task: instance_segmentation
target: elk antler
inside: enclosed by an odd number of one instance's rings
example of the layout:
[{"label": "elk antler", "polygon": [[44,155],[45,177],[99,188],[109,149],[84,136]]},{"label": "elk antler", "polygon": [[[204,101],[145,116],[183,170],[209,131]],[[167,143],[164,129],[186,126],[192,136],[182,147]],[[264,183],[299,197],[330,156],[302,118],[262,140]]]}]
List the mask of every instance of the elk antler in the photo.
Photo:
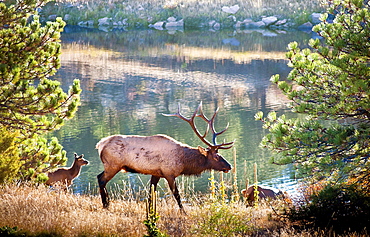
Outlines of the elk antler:
[{"label": "elk antler", "polygon": [[[224,142],[221,144],[216,144],[216,140],[217,136],[225,132],[228,128],[229,124],[227,124],[226,128],[220,132],[216,132],[214,126],[214,121],[216,116],[218,112],[218,107],[216,110],[214,114],[211,119],[208,119],[204,114],[202,110],[202,103],[201,101],[198,107],[190,118],[187,118],[183,116],[180,112],[180,103],[178,106],[178,112],[173,114],[163,114],[161,115],[168,116],[174,116],[179,118],[189,123],[193,130],[196,134],[205,144],[211,148],[218,149],[229,149],[234,145],[234,141],[226,143]],[[195,117],[199,117],[203,119],[207,124],[207,128],[204,134],[202,136],[201,134],[197,128],[194,121]],[[213,135],[213,146],[208,140],[207,142],[206,137],[209,131],[209,128],[211,128]],[[198,113],[199,110],[199,115]]]}]

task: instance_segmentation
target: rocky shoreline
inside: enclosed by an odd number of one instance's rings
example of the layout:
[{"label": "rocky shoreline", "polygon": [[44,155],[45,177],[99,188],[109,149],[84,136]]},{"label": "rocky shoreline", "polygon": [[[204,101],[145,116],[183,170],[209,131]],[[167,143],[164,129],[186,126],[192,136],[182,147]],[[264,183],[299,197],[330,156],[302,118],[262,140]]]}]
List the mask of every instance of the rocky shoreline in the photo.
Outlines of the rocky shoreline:
[{"label": "rocky shoreline", "polygon": [[[273,30],[291,30],[312,31],[312,27],[322,21],[320,19],[321,13],[313,13],[308,16],[308,21],[302,24],[298,24],[294,20],[277,15],[264,16],[251,18],[240,18],[240,13],[238,16],[239,7],[238,5],[230,6],[224,6],[220,9],[224,14],[228,14],[222,19],[189,19],[183,18],[173,15],[157,21],[148,17],[148,19],[129,17],[125,18],[121,17],[104,17],[93,19],[97,16],[92,16],[91,19],[85,20],[76,20],[76,16],[73,16],[71,12],[63,14],[63,12],[69,12],[61,9],[67,9],[75,6],[58,6],[58,8],[50,4],[39,10],[42,21],[55,21],[57,17],[61,17],[68,25],[77,25],[81,27],[98,28],[107,31],[118,29],[124,30],[135,29],[177,30],[199,29],[212,30],[217,31],[223,29],[228,29],[232,28],[238,30],[258,29]],[[53,13],[52,8],[59,9],[57,13]]]}]

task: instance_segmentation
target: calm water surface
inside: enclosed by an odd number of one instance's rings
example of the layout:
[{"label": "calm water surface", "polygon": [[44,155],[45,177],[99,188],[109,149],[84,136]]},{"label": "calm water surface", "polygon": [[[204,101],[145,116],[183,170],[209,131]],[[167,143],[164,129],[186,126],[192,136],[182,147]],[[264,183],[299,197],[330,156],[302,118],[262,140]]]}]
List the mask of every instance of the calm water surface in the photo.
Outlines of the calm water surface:
[{"label": "calm water surface", "polygon": [[[292,41],[296,41],[305,46],[311,35],[302,32],[232,31],[211,32],[207,31],[185,32],[149,31],[118,31],[108,32],[78,28],[66,28],[62,36],[61,68],[55,76],[67,90],[74,78],[80,79],[82,88],[82,103],[76,116],[61,129],[55,133],[67,152],[69,165],[73,162],[73,152],[85,154],[85,158],[91,162],[89,166],[83,167],[80,177],[75,180],[74,188],[76,192],[96,191],[97,187],[96,175],[103,171],[103,167],[94,145],[103,137],[115,134],[131,134],[144,135],[165,134],[192,146],[203,145],[186,122],[174,117],[165,117],[161,113],[175,113],[179,102],[184,116],[190,116],[202,100],[204,113],[210,117],[218,106],[220,110],[216,120],[216,129],[221,130],[229,123],[229,128],[217,141],[235,141],[235,149],[221,150],[221,154],[232,164],[235,151],[238,182],[239,188],[244,188],[247,179],[253,182],[253,166],[255,162],[258,167],[258,183],[293,192],[296,183],[291,167],[269,164],[270,152],[259,147],[260,139],[267,133],[262,128],[261,122],[253,120],[255,113],[261,111],[268,112],[274,110],[280,114],[290,113],[287,107],[288,101],[269,80],[272,74],[280,74],[283,78],[290,72],[285,56],[287,44]],[[130,189],[141,189],[148,184],[149,176],[118,173],[109,186],[129,185]],[[186,181],[193,191],[208,192],[208,184],[209,172]],[[230,184],[233,176],[229,173],[223,177]],[[198,127],[202,130],[206,125],[198,121]],[[167,185],[162,182],[161,186],[166,190]]]}]

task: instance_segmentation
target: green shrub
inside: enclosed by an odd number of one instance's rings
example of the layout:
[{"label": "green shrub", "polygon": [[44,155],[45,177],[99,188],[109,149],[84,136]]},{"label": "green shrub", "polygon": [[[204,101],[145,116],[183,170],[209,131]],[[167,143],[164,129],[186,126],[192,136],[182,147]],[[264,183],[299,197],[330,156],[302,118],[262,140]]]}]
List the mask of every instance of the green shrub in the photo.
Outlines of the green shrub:
[{"label": "green shrub", "polygon": [[1,183],[12,180],[12,179],[16,178],[17,175],[22,163],[20,160],[19,155],[17,152],[17,148],[14,144],[14,142],[19,133],[14,133],[9,131],[2,127],[0,127],[0,183]]},{"label": "green shrub", "polygon": [[200,222],[192,229],[193,233],[199,236],[242,236],[246,235],[252,231],[251,224],[248,223],[250,220],[244,216],[241,216],[237,213],[233,213],[232,210],[233,210],[230,206],[216,203],[209,206],[209,210],[204,212]]},{"label": "green shrub", "polygon": [[303,201],[297,209],[291,209],[288,215],[291,221],[296,221],[306,227],[321,228],[319,229],[328,228],[339,234],[347,231],[363,231],[366,227],[370,226],[370,195],[363,191],[361,186],[354,184],[342,183],[333,185],[326,183],[320,190],[313,190],[307,199]]}]

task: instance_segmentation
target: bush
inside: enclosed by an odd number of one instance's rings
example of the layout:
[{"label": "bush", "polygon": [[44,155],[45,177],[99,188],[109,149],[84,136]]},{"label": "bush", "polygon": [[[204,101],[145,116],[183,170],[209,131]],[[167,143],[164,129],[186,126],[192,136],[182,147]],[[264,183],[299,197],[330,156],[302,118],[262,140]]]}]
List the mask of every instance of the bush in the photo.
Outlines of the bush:
[{"label": "bush", "polygon": [[355,184],[342,183],[332,185],[327,183],[319,188],[315,187],[316,188],[309,187],[305,192],[311,192],[307,198],[301,202],[297,209],[291,209],[288,215],[290,220],[297,222],[303,226],[323,229],[324,228],[329,228],[338,233],[343,233],[347,231],[363,231],[366,227],[370,226],[370,219],[368,218],[370,215],[370,195],[362,191],[362,186]]},{"label": "bush", "polygon": [[4,128],[0,126],[0,183],[14,179],[17,175],[22,163],[17,152],[17,148],[14,144],[14,142],[19,133],[13,133],[8,131]]},{"label": "bush", "polygon": [[236,213],[228,206],[223,204],[215,203],[210,206],[204,207],[203,206],[203,210],[207,210],[202,214],[202,217],[198,224],[193,228],[192,233],[196,235],[205,236],[243,236],[249,234],[254,228],[250,222],[250,219],[239,215],[241,213]]}]

